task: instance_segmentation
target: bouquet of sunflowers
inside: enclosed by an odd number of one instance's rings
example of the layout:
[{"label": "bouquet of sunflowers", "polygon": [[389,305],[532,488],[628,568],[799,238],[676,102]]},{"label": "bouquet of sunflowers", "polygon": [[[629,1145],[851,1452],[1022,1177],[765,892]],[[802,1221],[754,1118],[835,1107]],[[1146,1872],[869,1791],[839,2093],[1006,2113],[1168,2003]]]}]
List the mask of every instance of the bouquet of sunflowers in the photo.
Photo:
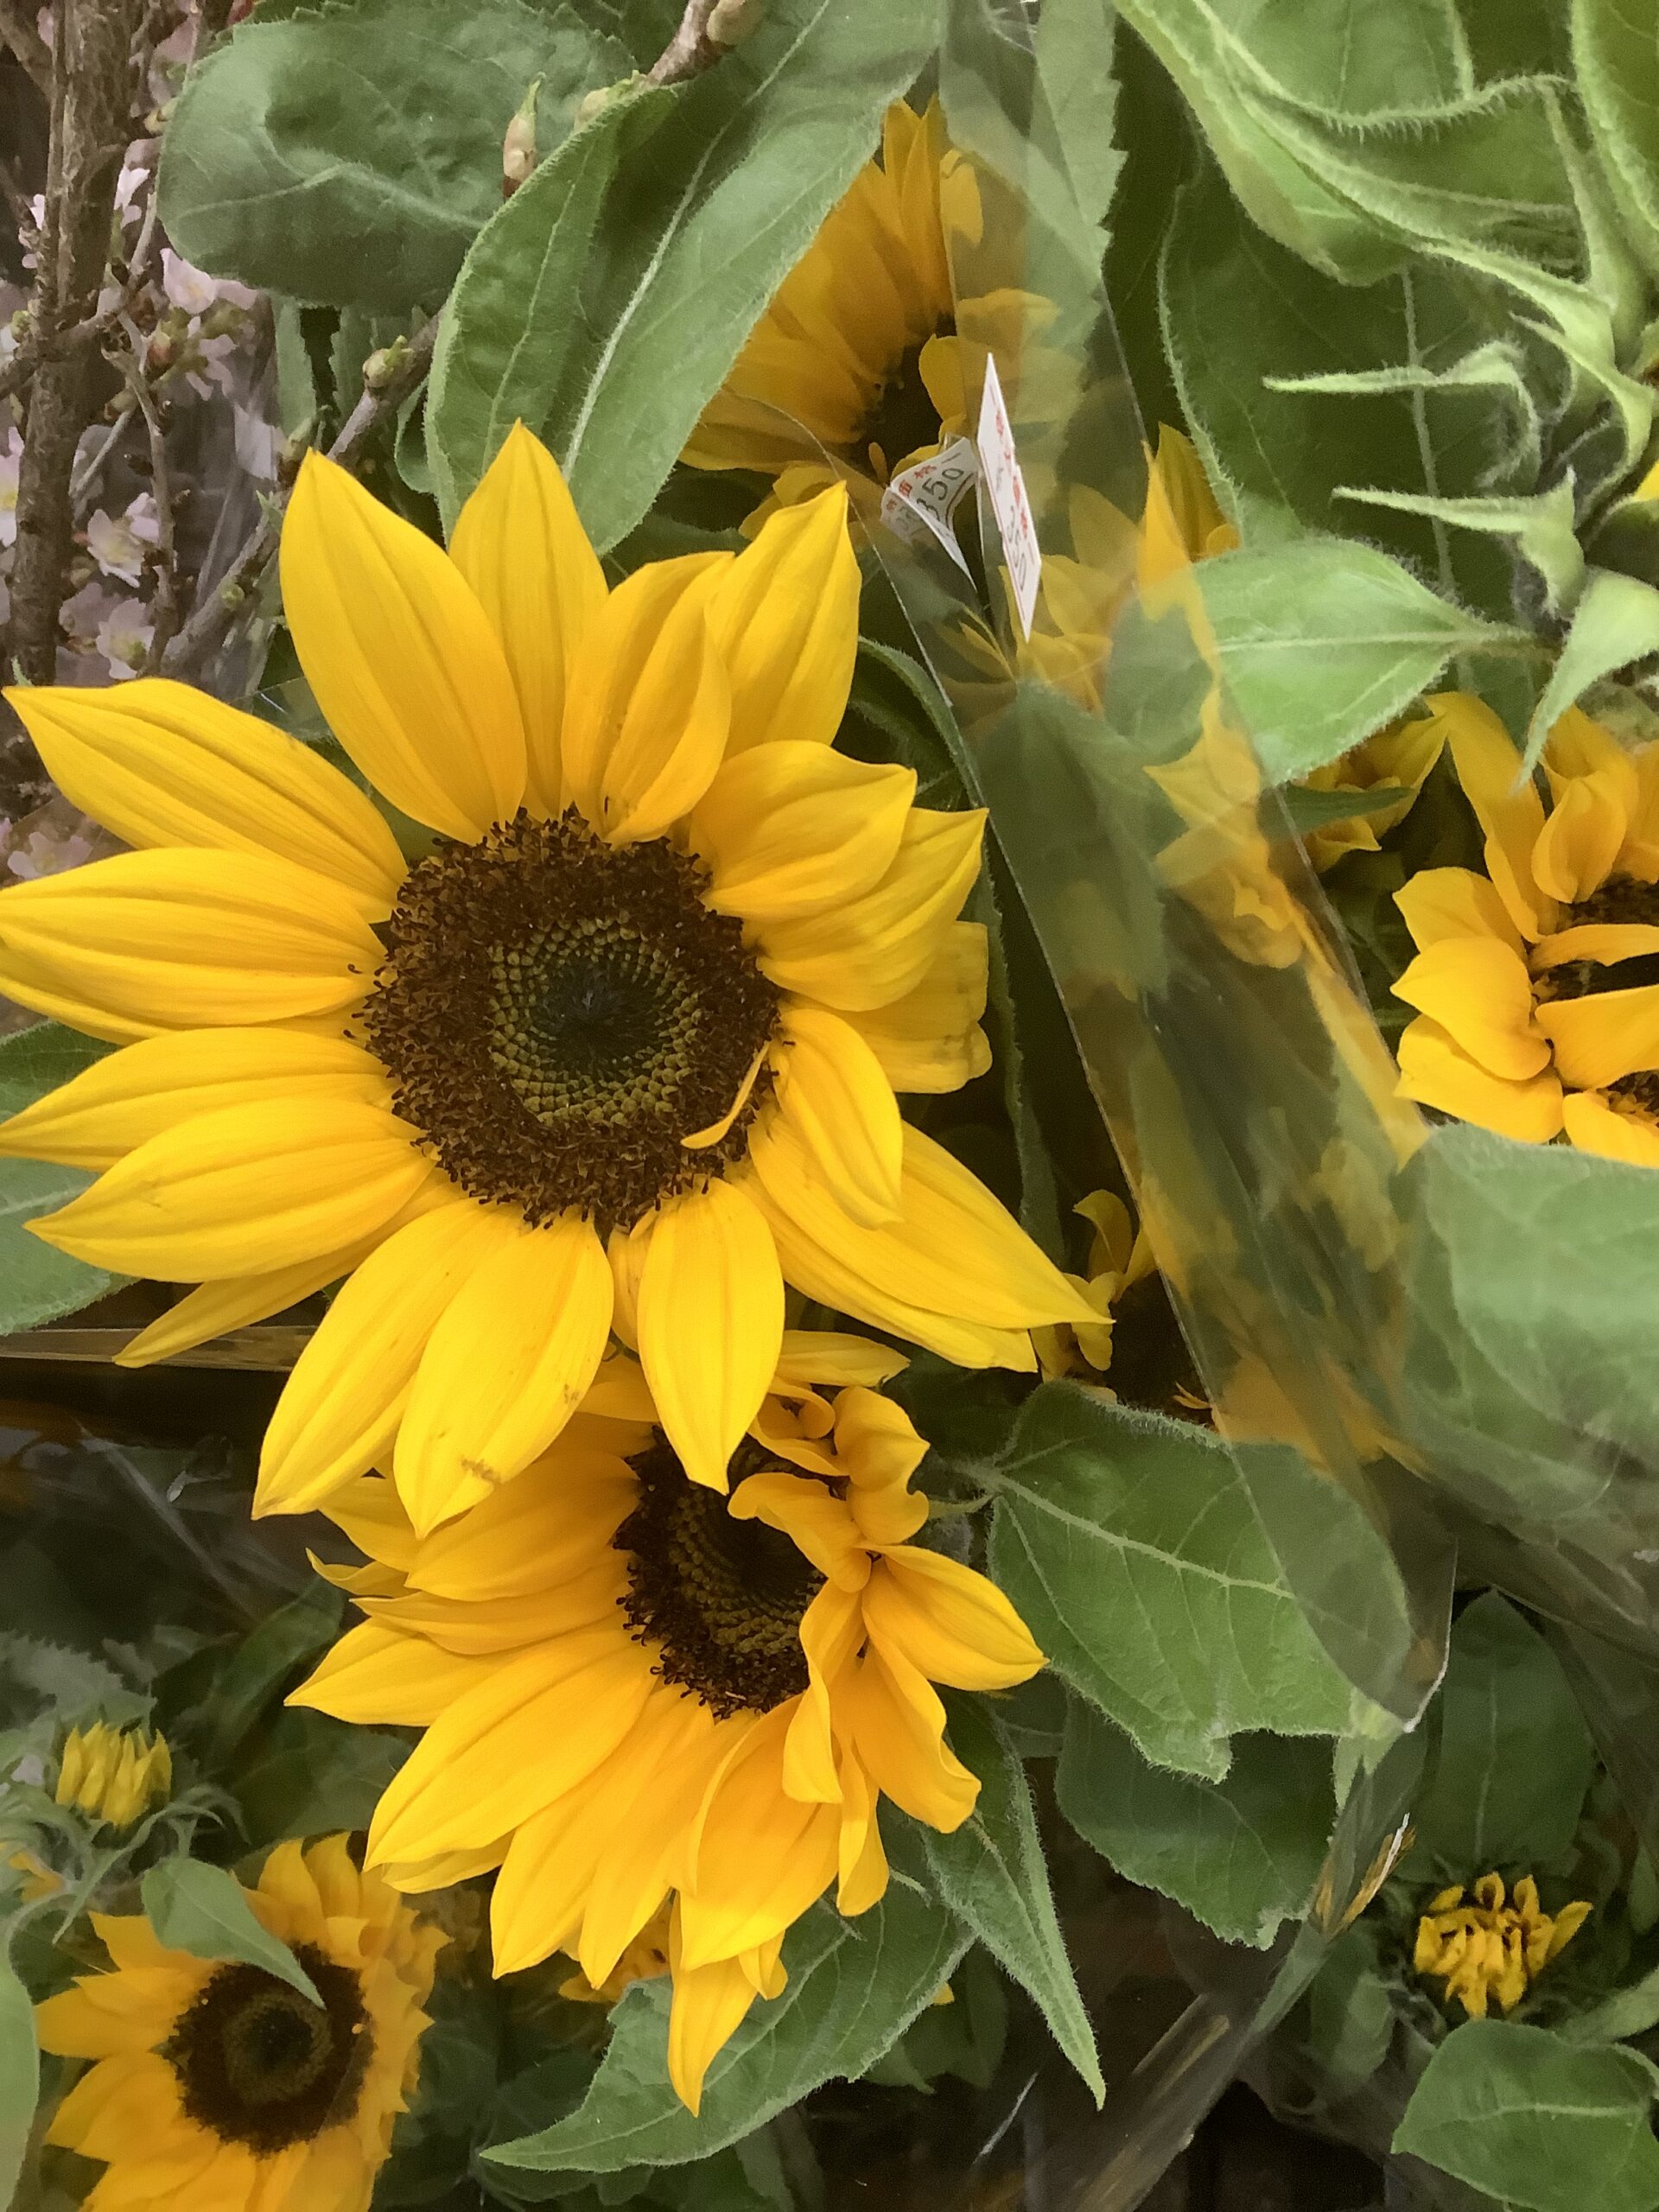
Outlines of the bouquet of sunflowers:
[{"label": "bouquet of sunflowers", "polygon": [[1621,2],[990,0],[60,0],[0,14],[16,244],[0,239],[0,572],[9,716],[0,755],[0,2198],[27,2212],[364,2212],[407,2206],[820,2212],[857,2202],[1136,2206],[1238,2079],[1290,2130],[1346,2147],[1379,2206],[1659,2211],[1659,46]]}]

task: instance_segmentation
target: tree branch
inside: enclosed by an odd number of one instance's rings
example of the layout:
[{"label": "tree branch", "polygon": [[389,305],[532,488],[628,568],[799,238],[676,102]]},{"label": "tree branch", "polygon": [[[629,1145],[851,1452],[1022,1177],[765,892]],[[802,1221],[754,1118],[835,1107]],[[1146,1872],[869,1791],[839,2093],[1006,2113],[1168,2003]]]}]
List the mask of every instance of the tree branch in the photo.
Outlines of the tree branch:
[{"label": "tree branch", "polygon": [[[80,0],[61,11],[53,73],[53,125],[44,222],[30,323],[36,343],[48,350],[93,308],[106,264],[117,179],[128,135],[131,95],[133,36],[142,16],[142,0]],[[33,377],[19,477],[8,653],[29,683],[50,683],[55,672],[60,609],[73,543],[69,487],[75,449],[88,419],[96,354],[78,345],[64,355],[41,360]]]},{"label": "tree branch", "polygon": [[[284,500],[273,497],[242,546],[219,588],[177,632],[162,657],[162,673],[186,680],[196,680],[227,636],[251,595],[257,590],[278,547]],[[366,387],[327,451],[328,457],[344,467],[351,467],[378,429],[418,386],[429,368],[440,320],[435,316],[399,346],[390,349],[385,374]]]}]

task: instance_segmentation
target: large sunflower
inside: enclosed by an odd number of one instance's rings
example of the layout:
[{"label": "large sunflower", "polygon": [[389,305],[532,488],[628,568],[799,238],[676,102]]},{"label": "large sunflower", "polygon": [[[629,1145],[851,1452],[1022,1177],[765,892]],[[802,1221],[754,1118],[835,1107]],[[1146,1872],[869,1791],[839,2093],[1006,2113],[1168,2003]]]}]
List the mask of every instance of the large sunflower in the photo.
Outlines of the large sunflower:
[{"label": "large sunflower", "polygon": [[1545,1141],[1561,1135],[1589,1152],[1659,1166],[1659,742],[1628,753],[1610,733],[1575,709],[1554,726],[1543,757],[1552,801],[1548,810],[1500,721],[1477,698],[1452,693],[1430,702],[1485,838],[1486,875],[1455,867],[1420,871],[1395,895],[1419,950],[1394,988],[1417,1013],[1398,1043],[1402,1092],[1421,1103],[1517,1139]]},{"label": "large sunflower", "polygon": [[115,1970],[90,1975],[36,2009],[39,2037],[45,2050],[94,2062],[57,2107],[45,2138],[106,2166],[84,2203],[93,2212],[366,2212],[397,2117],[414,2085],[435,1955],[445,1937],[420,1923],[380,1877],[357,1869],[340,1835],[304,1847],[291,1840],[273,1850],[247,1902],[268,1930],[290,1946],[324,2001],[321,2011],[285,1982],[253,1964],[209,1961],[165,1948],[143,1916],[93,1916]]},{"label": "large sunflower", "polygon": [[368,1854],[397,1885],[418,1890],[499,1867],[492,1912],[496,1970],[515,1972],[565,1948],[598,1989],[671,1897],[671,2077],[695,2108],[707,2067],[757,1996],[784,1986],[779,1950],[787,1928],[833,1883],[843,1912],[861,1913],[883,1895],[888,1875],[875,1815],[881,1795],[935,1828],[955,1829],[972,1810],[980,1784],[948,1749],[937,1684],[997,1691],[1029,1677],[1043,1659],[1005,1597],[969,1567],[912,1542],[928,1511],[908,1482],[925,1448],[901,1409],[868,1386],[898,1364],[877,1345],[811,1334],[789,1337],[765,1410],[734,1463],[730,1499],[690,1483],[661,1432],[637,1421],[650,1405],[632,1363],[620,1356],[579,1419],[527,1474],[435,1535],[417,1538],[389,1483],[370,1477],[328,1510],[373,1562],[344,1575],[369,1620],[347,1634],[293,1699],[348,1720],[421,1726],[427,1732],[379,1803]]},{"label": "large sunflower", "polygon": [[32,1225],[60,1249],[123,1273],[202,1284],[129,1350],[131,1361],[165,1357],[349,1276],[285,1389],[264,1441],[259,1510],[305,1510],[390,1453],[410,1516],[424,1529],[521,1470],[551,1440],[594,1377],[617,1310],[637,1344],[666,1428],[694,1478],[717,1485],[775,1368],[785,1284],[967,1365],[1033,1366],[1028,1328],[1078,1315],[1076,1294],[971,1174],[899,1116],[895,1090],[949,1091],[984,1069],[985,931],[957,918],[978,868],[983,817],[915,808],[912,771],[854,761],[832,749],[855,660],[859,580],[839,490],[772,518],[747,550],[648,565],[609,592],[551,457],[519,428],[465,507],[448,556],[324,460],[307,459],[283,533],[285,607],[302,664],[340,744],[382,793],[439,836],[411,868],[370,798],[315,753],[255,719],[169,682],[8,694],[65,792],[139,849],[0,893],[0,988],[124,1046],[0,1129],[0,1149],[106,1171],[67,1208]]}]

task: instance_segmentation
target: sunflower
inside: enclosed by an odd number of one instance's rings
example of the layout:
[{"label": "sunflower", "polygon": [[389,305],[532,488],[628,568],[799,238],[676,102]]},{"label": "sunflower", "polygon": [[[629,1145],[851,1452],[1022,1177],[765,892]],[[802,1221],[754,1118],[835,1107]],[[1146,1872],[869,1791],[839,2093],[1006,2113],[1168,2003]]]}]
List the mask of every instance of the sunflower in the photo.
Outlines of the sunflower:
[{"label": "sunflower", "polygon": [[1562,1135],[1581,1150],[1659,1166],[1659,982],[1652,980],[1659,949],[1659,742],[1628,753],[1607,730],[1575,709],[1554,725],[1542,759],[1552,800],[1548,809],[1499,720],[1480,700],[1454,693],[1429,702],[1450,745],[1459,779],[1484,833],[1485,875],[1457,867],[1420,871],[1395,895],[1419,952],[1393,988],[1417,1012],[1398,1043],[1402,1093],[1433,1108],[1517,1139],[1544,1141]]},{"label": "sunflower", "polygon": [[855,660],[859,579],[839,489],[774,518],[745,551],[650,564],[609,592],[555,463],[520,427],[465,507],[448,556],[323,459],[307,458],[283,533],[285,606],[302,667],[343,747],[387,798],[438,836],[410,867],[369,798],[315,753],[257,720],[170,682],[9,693],[60,786],[138,849],[0,893],[0,988],[123,1048],[9,1122],[0,1149],[105,1171],[36,1233],[95,1265],[200,1286],[128,1348],[130,1363],[166,1357],[348,1277],[287,1384],[264,1440],[257,1510],[304,1510],[389,1454],[415,1524],[428,1529],[525,1467],[555,1435],[594,1376],[615,1315],[625,1310],[666,1429],[694,1478],[716,1486],[777,1363],[785,1282],[964,1365],[1033,1366],[1027,1330],[1077,1314],[1077,1294],[979,1182],[899,1114],[895,1091],[948,1092],[985,1069],[986,931],[957,918],[978,870],[983,817],[916,808],[912,770],[855,762],[833,748]]},{"label": "sunflower", "polygon": [[382,1878],[356,1867],[340,1835],[309,1845],[284,1841],[272,1852],[247,1903],[267,1929],[289,1945],[323,2000],[321,2010],[284,1981],[253,1964],[210,1961],[165,1948],[145,1917],[92,1916],[115,1970],[89,1975],[35,2009],[40,2041],[46,2051],[94,2061],[55,2110],[45,2139],[106,2166],[85,2202],[88,2212],[366,2212],[395,2120],[414,2084],[440,1932],[422,1924]]},{"label": "sunflower", "polygon": [[54,1796],[58,1805],[73,1805],[95,1821],[120,1827],[130,1827],[156,1805],[165,1802],[172,1793],[173,1776],[170,1746],[160,1733],[152,1738],[143,1729],[120,1730],[100,1721],[86,1729],[71,1729],[63,1744]]},{"label": "sunflower", "polygon": [[416,1536],[391,1484],[370,1476],[327,1509],[371,1561],[344,1574],[368,1620],[347,1633],[292,1700],[348,1720],[423,1727],[423,1739],[380,1800],[367,1856],[397,1886],[420,1891],[499,1867],[491,1909],[496,1970],[510,1974],[568,1949],[595,1991],[660,1939],[659,1912],[670,1903],[666,1948],[674,1979],[669,2061],[677,2091],[695,2109],[707,2067],[757,1997],[782,1989],[785,1931],[832,1883],[843,1913],[861,1913],[884,1895],[888,1874],[875,1814],[883,1794],[916,1820],[950,1831],[971,1813],[980,1784],[948,1749],[937,1683],[988,1692],[1027,1680],[1043,1658],[1002,1593],[969,1567],[913,1542],[928,1506],[908,1485],[925,1447],[903,1412],[873,1387],[899,1363],[880,1347],[851,1338],[791,1334],[760,1415],[734,1460],[729,1498],[693,1483],[648,1409],[643,1376],[620,1355],[576,1421],[522,1478],[430,1536]]},{"label": "sunflower", "polygon": [[880,481],[969,427],[940,191],[956,170],[936,101],[921,116],[899,101],[885,116],[880,160],[866,163],[773,298],[684,449],[683,461],[701,469],[753,469],[776,478],[780,499],[798,497],[802,485],[823,483],[823,472],[801,461],[801,447],[779,413],[804,427],[830,452],[873,471]]},{"label": "sunflower", "polygon": [[1437,717],[1413,715],[1376,733],[1300,779],[1300,789],[1345,798],[1351,791],[1368,800],[1367,811],[1319,824],[1307,832],[1304,840],[1309,860],[1319,873],[1325,874],[1349,853],[1379,851],[1381,837],[1399,825],[1409,812],[1443,752],[1445,730]]}]

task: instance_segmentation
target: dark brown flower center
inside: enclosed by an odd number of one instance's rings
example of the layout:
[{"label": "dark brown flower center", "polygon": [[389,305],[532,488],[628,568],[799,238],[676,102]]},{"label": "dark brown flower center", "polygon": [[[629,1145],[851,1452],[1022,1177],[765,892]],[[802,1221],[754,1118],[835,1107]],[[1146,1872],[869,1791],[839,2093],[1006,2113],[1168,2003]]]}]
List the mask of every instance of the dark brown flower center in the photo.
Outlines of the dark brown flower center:
[{"label": "dark brown flower center", "polygon": [[661,839],[611,847],[574,811],[543,822],[522,812],[473,845],[444,842],[407,876],[386,931],[390,958],[364,1013],[372,1046],[395,1077],[397,1110],[420,1129],[450,1178],[477,1199],[514,1205],[534,1224],[575,1209],[606,1232],[633,1223],[667,1198],[700,1185],[744,1154],[750,1122],[771,1088],[766,1068],[728,1134],[707,1148],[688,1149],[681,1140],[719,1123],[730,1109],[759,1054],[776,1033],[780,994],[761,974],[737,920],[711,912],[702,865]]},{"label": "dark brown flower center", "polygon": [[230,1964],[218,1968],[178,2023],[161,2054],[174,2067],[186,2116],[225,2142],[241,2144],[262,2158],[315,2138],[354,2116],[374,2042],[357,1975],[308,1943],[294,1949],[324,2001],[321,2011],[287,1984],[252,1964]]},{"label": "dark brown flower center", "polygon": [[[824,1579],[787,1536],[759,1521],[736,1519],[724,1496],[690,1481],[672,1451],[663,1442],[631,1462],[639,1484],[639,1501],[613,1541],[627,1559],[629,1590],[621,1605],[636,1640],[658,1649],[657,1670],[664,1681],[691,1691],[721,1719],[744,1710],[764,1713],[806,1688],[809,1673],[799,1636],[801,1619]],[[740,1450],[731,1466],[734,1491],[760,1453]]]},{"label": "dark brown flower center", "polygon": [[[872,445],[880,450],[879,467],[884,478],[919,448],[938,442],[941,420],[920,372],[920,358],[925,340],[908,349],[891,371],[874,397],[855,443],[860,456]],[[954,321],[946,321],[936,334],[946,337],[954,334]]]},{"label": "dark brown flower center", "polygon": [[[1639,954],[1613,962],[1589,959],[1567,961],[1542,970],[1536,979],[1536,995],[1541,1003],[1634,988],[1659,982],[1659,954]],[[1613,876],[1583,899],[1567,907],[1560,924],[1562,930],[1589,925],[1659,925],[1659,887],[1627,876]]]}]

